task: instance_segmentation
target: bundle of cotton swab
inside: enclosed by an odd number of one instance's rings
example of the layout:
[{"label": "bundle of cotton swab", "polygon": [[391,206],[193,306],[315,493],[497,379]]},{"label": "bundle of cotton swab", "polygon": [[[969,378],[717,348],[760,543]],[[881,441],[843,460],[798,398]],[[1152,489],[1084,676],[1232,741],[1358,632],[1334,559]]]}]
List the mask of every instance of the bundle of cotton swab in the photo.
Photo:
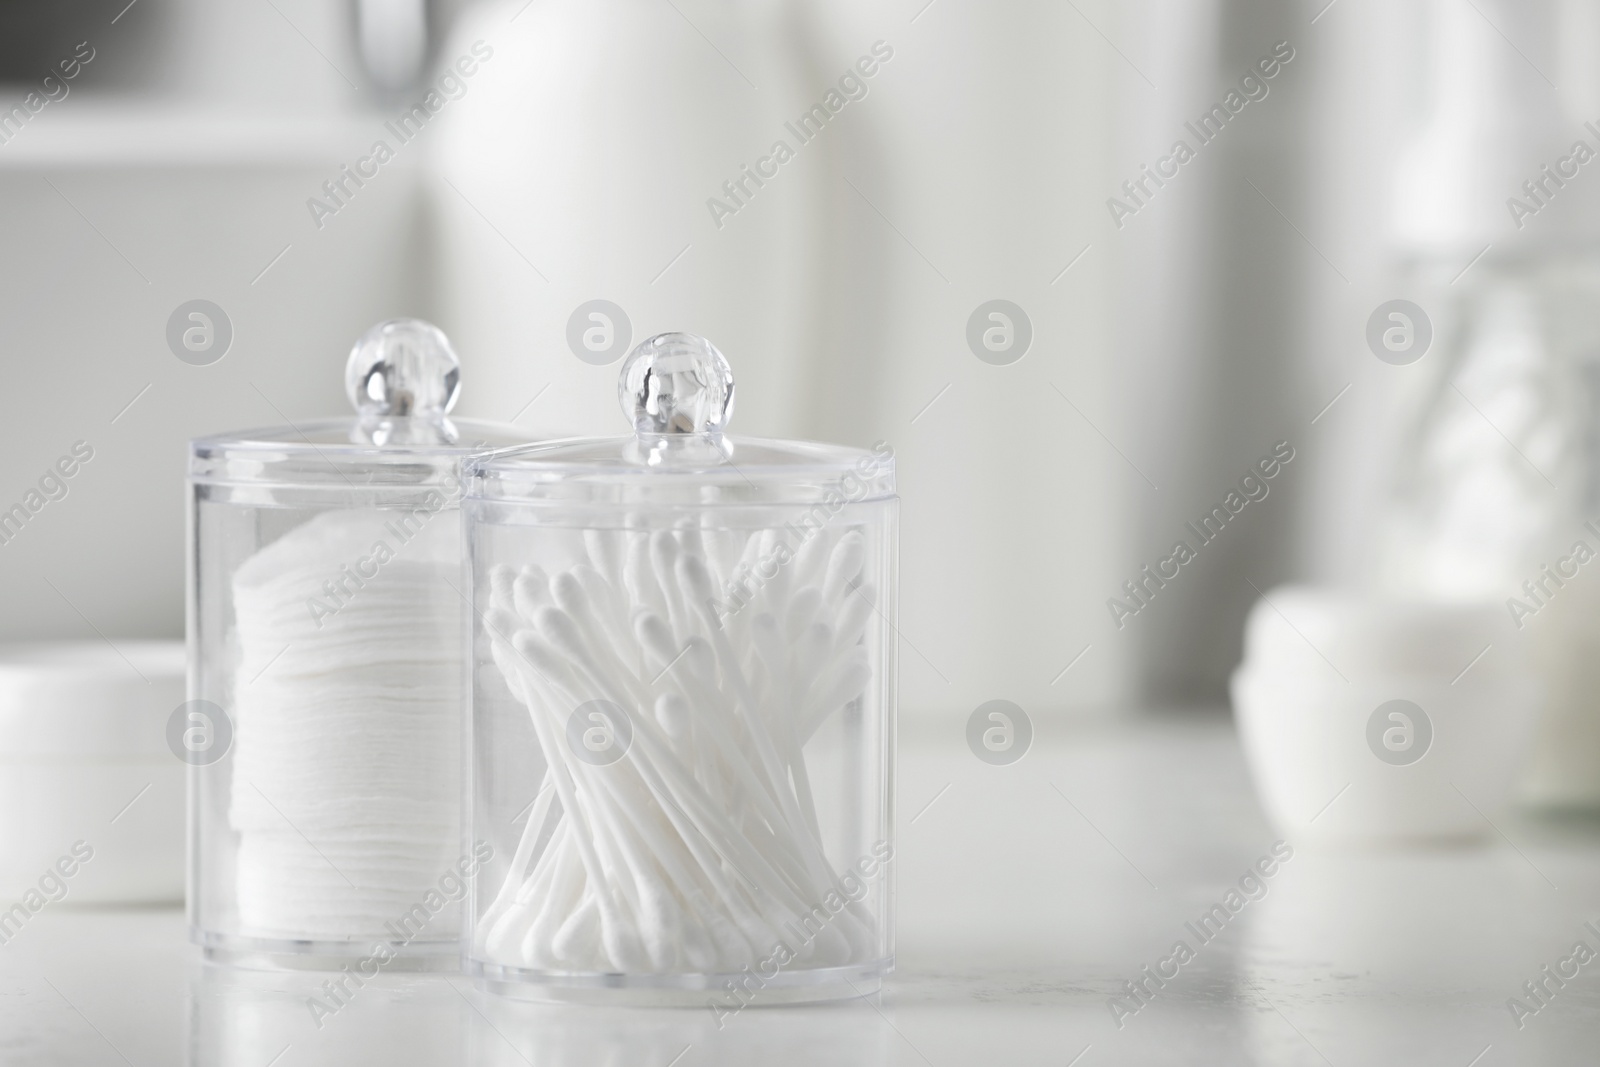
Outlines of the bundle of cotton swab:
[{"label": "bundle of cotton swab", "polygon": [[[781,943],[799,968],[838,966],[876,958],[878,925],[870,910],[846,892],[825,853],[805,759],[805,745],[832,713],[863,698],[872,674],[863,634],[874,607],[875,588],[861,579],[866,546],[861,530],[817,530],[790,556],[775,530],[751,535],[681,526],[672,531],[585,532],[583,561],[550,575],[533,566],[494,568],[486,622],[493,658],[513,696],[527,708],[547,767],[507,877],[475,929],[479,957],[513,967],[569,972],[729,974],[768,956]],[[612,724],[621,758],[599,766],[569,740],[573,712],[596,701],[626,721]]]}]

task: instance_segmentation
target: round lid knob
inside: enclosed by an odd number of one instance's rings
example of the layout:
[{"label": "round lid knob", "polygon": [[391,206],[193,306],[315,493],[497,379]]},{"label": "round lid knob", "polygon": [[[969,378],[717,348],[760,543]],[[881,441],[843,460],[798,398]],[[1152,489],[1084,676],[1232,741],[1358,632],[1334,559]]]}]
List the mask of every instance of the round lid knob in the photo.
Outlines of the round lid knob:
[{"label": "round lid knob", "polygon": [[720,351],[706,339],[686,333],[664,333],[647,339],[634,348],[622,365],[618,388],[620,403],[638,435],[694,434],[719,436],[733,411],[734,381],[730,365]]},{"label": "round lid knob", "polygon": [[445,334],[430,323],[415,319],[395,319],[373,326],[358,339],[348,358],[345,377],[347,397],[363,419],[390,416],[441,419],[456,402],[460,381],[460,363]]}]

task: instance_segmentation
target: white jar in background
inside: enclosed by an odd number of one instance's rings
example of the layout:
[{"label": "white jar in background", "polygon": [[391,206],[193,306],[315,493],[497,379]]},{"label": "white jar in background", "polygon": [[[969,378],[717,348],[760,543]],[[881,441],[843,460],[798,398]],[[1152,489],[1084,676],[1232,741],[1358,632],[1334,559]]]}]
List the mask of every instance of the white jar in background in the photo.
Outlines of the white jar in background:
[{"label": "white jar in background", "polygon": [[1241,741],[1265,812],[1276,828],[1292,841],[1373,844],[1480,837],[1505,813],[1510,787],[1536,719],[1538,687],[1521,643],[1510,639],[1498,604],[1388,600],[1335,589],[1280,587],[1255,604],[1247,623],[1244,660],[1231,678],[1231,693]]},{"label": "white jar in background", "polygon": [[25,921],[13,906],[21,905],[30,915],[49,903],[139,904],[180,902],[184,895],[184,764],[169,751],[164,737],[170,715],[185,701],[185,650],[181,641],[118,641],[115,646],[98,641],[0,645],[0,940],[16,935]]}]

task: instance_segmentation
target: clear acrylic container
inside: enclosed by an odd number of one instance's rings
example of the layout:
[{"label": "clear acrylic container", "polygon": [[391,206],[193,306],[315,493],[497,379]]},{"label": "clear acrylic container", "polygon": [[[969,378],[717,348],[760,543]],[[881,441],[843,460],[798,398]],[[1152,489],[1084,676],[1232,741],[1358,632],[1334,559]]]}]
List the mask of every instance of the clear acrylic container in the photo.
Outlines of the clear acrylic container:
[{"label": "clear acrylic container", "polygon": [[569,440],[478,457],[467,464],[466,535],[474,611],[468,812],[470,836],[494,849],[468,898],[468,969],[496,991],[540,999],[708,1005],[721,1021],[750,1004],[846,997],[873,992],[893,964],[893,793],[897,502],[892,451],[722,436],[734,393],[728,362],[707,341],[666,333],[640,344],[624,363],[618,394],[636,432],[623,437]]},{"label": "clear acrylic container", "polygon": [[444,335],[426,323],[403,319],[374,326],[355,346],[345,375],[355,417],[195,440],[189,462],[189,696],[182,742],[189,768],[189,870],[187,896],[191,937],[214,959],[267,966],[340,968],[457,966],[463,886],[483,860],[461,836],[462,647],[466,602],[461,580],[459,460],[478,450],[528,442],[529,436],[511,427],[446,418],[459,386],[459,364]]}]

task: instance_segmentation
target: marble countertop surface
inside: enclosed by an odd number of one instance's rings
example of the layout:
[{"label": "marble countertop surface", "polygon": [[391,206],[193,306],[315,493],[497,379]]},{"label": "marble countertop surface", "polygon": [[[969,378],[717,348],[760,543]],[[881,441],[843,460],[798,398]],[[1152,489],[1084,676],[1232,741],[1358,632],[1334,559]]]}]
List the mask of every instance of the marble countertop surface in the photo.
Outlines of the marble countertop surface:
[{"label": "marble countertop surface", "polygon": [[[825,1006],[752,1008],[720,1022],[708,1010],[557,1007],[502,1000],[460,976],[386,974],[364,986],[336,1016],[316,1020],[305,1003],[321,976],[236,970],[204,964],[188,941],[180,909],[44,909],[0,951],[0,1063],[95,1065],[505,1064],[678,1067],[708,1064],[955,1065],[1245,1064],[1294,1065],[1399,1064],[1450,1067],[1600,1063],[1600,961],[1572,963],[1578,941],[1600,950],[1600,822],[1514,818],[1473,846],[1331,853],[1296,847],[1220,930],[1201,940],[1194,927],[1279,841],[1261,814],[1228,719],[1193,716],[1044,731],[1021,762],[997,768],[975,760],[953,728],[946,744],[931,736],[902,743],[898,789],[898,969],[876,996]],[[1544,1004],[1518,1015],[1507,1002],[1535,1005],[1524,984],[1544,980]],[[1563,982],[1545,978],[1546,967],[1578,971]]]}]

